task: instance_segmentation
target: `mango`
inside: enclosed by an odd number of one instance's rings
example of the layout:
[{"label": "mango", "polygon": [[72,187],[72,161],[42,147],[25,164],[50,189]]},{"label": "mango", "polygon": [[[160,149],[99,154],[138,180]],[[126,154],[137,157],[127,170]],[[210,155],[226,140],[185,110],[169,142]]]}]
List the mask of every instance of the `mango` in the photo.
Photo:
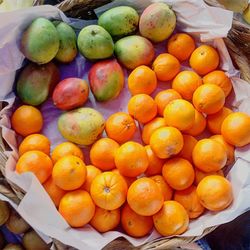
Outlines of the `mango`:
[{"label": "mango", "polygon": [[237,13],[242,13],[247,8],[248,4],[249,1],[247,0],[219,0],[217,1],[221,4],[227,9]]},{"label": "mango", "polygon": [[108,100],[116,98],[119,94],[123,88],[124,84],[124,74],[122,69],[116,59],[109,59],[111,60],[106,60],[98,62],[91,67],[88,77],[89,77],[90,86],[91,90],[97,101],[108,101]]},{"label": "mango", "polygon": [[139,16],[135,9],[132,8],[128,6],[120,6],[109,9],[100,16],[98,20],[98,24],[108,31],[111,35],[113,37],[118,38],[134,33],[137,29],[139,21]]},{"label": "mango", "polygon": [[58,128],[63,137],[69,141],[77,144],[84,145],[90,145],[94,143],[101,135],[104,129],[105,125],[105,121],[101,113],[91,108],[79,108],[74,110],[67,112],[61,115],[58,120]]},{"label": "mango", "polygon": [[250,3],[247,8],[247,10],[246,8],[243,14],[243,17],[244,21],[248,23],[249,25],[250,23]]},{"label": "mango", "polygon": [[154,47],[153,46],[151,42],[147,39],[143,37],[135,35],[125,37],[119,40],[115,43],[115,53],[117,57],[119,62],[129,69],[133,69],[141,65],[149,65],[152,61],[155,55]]},{"label": "mango", "polygon": [[23,70],[18,78],[16,90],[17,90],[17,94],[24,103],[35,106],[39,105],[44,102],[52,91],[54,87],[59,81],[60,77],[58,68],[56,67],[54,63],[50,62],[50,63],[42,65],[38,65],[33,63],[28,64]]},{"label": "mango", "polygon": [[89,25],[81,30],[78,36],[77,42],[79,50],[82,55],[88,59],[92,60],[103,59],[111,57],[113,54],[114,48],[114,44],[111,36],[105,29],[100,26],[96,25]]},{"label": "mango", "polygon": [[53,23],[48,20],[44,18],[37,18],[29,25],[27,29],[23,32],[21,40],[21,50],[25,57],[31,61],[40,64],[44,64],[50,62],[56,55],[59,49],[59,36],[57,31]]},{"label": "mango", "polygon": [[163,41],[169,37],[173,32],[176,26],[176,18],[175,14],[166,3],[154,3],[150,5],[143,11],[143,12],[141,16],[139,24],[139,28],[141,35],[149,39],[154,42],[159,42]]}]

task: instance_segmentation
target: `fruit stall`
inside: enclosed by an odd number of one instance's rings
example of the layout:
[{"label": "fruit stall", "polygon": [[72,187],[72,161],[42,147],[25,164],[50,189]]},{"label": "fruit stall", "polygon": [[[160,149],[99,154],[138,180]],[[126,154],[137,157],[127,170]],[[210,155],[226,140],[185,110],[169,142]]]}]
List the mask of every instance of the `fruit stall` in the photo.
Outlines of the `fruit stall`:
[{"label": "fruit stall", "polygon": [[[43,1],[31,1],[24,6],[0,5],[0,163],[1,170],[0,193],[0,219],[1,231],[10,237],[16,237],[12,244],[6,245],[5,250],[18,249],[170,249],[199,240],[222,224],[230,222],[250,209],[250,101],[249,38],[250,8],[247,1],[222,1],[176,0],[152,1],[148,0],[132,1],[66,1],[47,1],[58,5],[42,5]],[[0,233],[0,249],[5,244]]]}]

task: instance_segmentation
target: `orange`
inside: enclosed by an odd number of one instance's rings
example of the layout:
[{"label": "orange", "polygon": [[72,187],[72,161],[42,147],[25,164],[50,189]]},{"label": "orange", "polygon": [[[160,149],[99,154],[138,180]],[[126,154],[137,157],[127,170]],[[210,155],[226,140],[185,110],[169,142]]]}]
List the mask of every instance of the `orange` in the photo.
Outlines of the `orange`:
[{"label": "orange", "polygon": [[194,124],[195,120],[195,110],[192,104],[185,100],[181,99],[177,99],[170,102],[166,107],[164,111],[164,117],[166,125],[169,126],[175,127],[181,131],[191,128]]},{"label": "orange", "polygon": [[184,207],[179,203],[176,201],[165,201],[162,208],[161,209],[158,213],[153,216],[154,226],[157,231],[163,236],[179,235],[183,233],[187,230],[189,223],[189,219],[188,214]]},{"label": "orange", "polygon": [[66,193],[66,191],[58,187],[55,183],[52,177],[50,177],[43,185],[44,188],[48,194],[55,205],[57,207],[58,207],[60,202],[62,198]]},{"label": "orange", "polygon": [[205,75],[210,72],[214,70],[219,66],[220,58],[218,53],[212,46],[206,45],[202,45],[195,49],[191,55],[189,62],[191,67],[200,75]]},{"label": "orange", "polygon": [[154,71],[156,74],[158,80],[163,81],[168,81],[173,79],[180,71],[181,66],[180,63],[177,58],[172,55],[167,53],[163,53],[158,56],[157,57],[154,61],[152,67]]},{"label": "orange", "polygon": [[87,172],[85,181],[81,188],[87,191],[88,192],[90,192],[90,189],[92,182],[97,175],[101,174],[101,170],[92,165],[87,165],[86,168]]},{"label": "orange", "polygon": [[35,150],[41,151],[48,155],[50,154],[50,143],[49,139],[45,136],[41,134],[33,134],[24,138],[19,147],[19,156],[23,155],[25,152]]},{"label": "orange", "polygon": [[118,112],[113,114],[107,119],[105,127],[105,130],[109,138],[113,139],[119,143],[123,143],[133,138],[134,135],[136,131],[136,125],[134,120],[129,114],[122,112]]},{"label": "orange", "polygon": [[122,176],[113,172],[105,172],[95,177],[95,178],[92,182],[90,190],[90,194],[96,205],[104,209],[109,210],[114,210],[122,206],[122,205],[126,200],[127,189],[127,185],[125,181],[122,177]]},{"label": "orange", "polygon": [[94,217],[91,219],[90,224],[92,226],[99,232],[102,233],[113,230],[113,229],[117,227],[120,222],[120,210],[119,208],[114,210],[107,210],[102,208],[96,207]]},{"label": "orange", "polygon": [[168,103],[169,103],[173,100],[178,99],[182,99],[181,95],[176,91],[172,89],[169,89],[158,92],[158,93],[155,97],[155,101],[157,105],[158,113],[160,116],[164,116],[163,115],[164,110]]},{"label": "orange", "polygon": [[119,147],[118,143],[112,139],[108,138],[101,138],[92,145],[90,152],[90,159],[92,164],[97,167],[103,171],[107,171],[112,169],[115,168],[114,156],[115,156],[116,151]]},{"label": "orange", "polygon": [[190,219],[193,219],[198,217],[203,213],[205,209],[204,208],[201,204],[198,198],[196,191],[196,187],[192,185],[188,188],[184,190],[178,191],[175,192],[174,196],[174,200],[180,203],[186,210],[188,214]]},{"label": "orange", "polygon": [[240,112],[234,112],[236,113],[229,114],[224,120],[221,127],[221,133],[225,140],[227,142],[235,146],[240,147],[244,146],[250,143],[250,117],[248,114]]},{"label": "orange", "polygon": [[217,112],[221,110],[223,107],[225,103],[225,95],[222,89],[216,85],[212,84],[204,84],[197,88],[193,95],[193,104],[198,111],[209,115]]},{"label": "orange", "polygon": [[115,155],[115,163],[117,168],[122,175],[129,177],[135,177],[145,172],[149,164],[149,162],[147,154],[145,148],[140,144],[136,142],[130,141],[129,141],[120,146]]},{"label": "orange", "polygon": [[190,162],[192,162],[192,153],[195,146],[198,141],[192,136],[191,135],[187,135],[183,134],[183,136],[184,144],[182,149],[178,155],[178,156],[187,160]]},{"label": "orange", "polygon": [[49,156],[44,153],[43,152],[34,150],[35,151],[29,151],[25,153],[21,156],[17,162],[16,167],[16,169],[17,173],[21,174],[27,172],[32,172],[38,179],[41,183],[43,183],[48,179],[52,172],[53,164]]},{"label": "orange", "polygon": [[121,221],[122,227],[127,234],[133,237],[141,237],[145,236],[150,233],[153,228],[153,221],[152,217],[147,216],[143,216],[136,213],[130,208],[128,204],[126,204],[122,210],[121,215]]},{"label": "orange", "polygon": [[224,72],[220,70],[216,70],[209,73],[203,77],[203,83],[206,84],[214,84],[222,88],[226,97],[229,95],[232,89],[232,84],[230,79]]},{"label": "orange", "polygon": [[88,223],[89,223],[92,218],[93,218],[95,211],[95,206],[88,192],[87,192],[83,190],[76,190],[74,191],[68,192],[68,193],[64,195],[60,202],[59,207],[59,213],[61,214],[71,227],[82,227]]},{"label": "orange", "polygon": [[52,176],[56,185],[62,189],[65,190],[73,190],[77,189],[81,187],[85,181],[87,173],[86,167],[83,161],[78,157],[70,155],[66,156],[65,156],[58,160],[54,166],[52,173]]},{"label": "orange", "polygon": [[225,178],[221,176],[215,175],[210,175],[201,180],[197,187],[197,193],[199,200],[204,207],[212,211],[217,211],[222,210],[229,206],[233,200],[233,196],[231,183]]},{"label": "orange", "polygon": [[202,80],[200,76],[196,73],[192,71],[182,71],[175,77],[172,83],[172,88],[178,92],[183,98],[184,99],[191,101],[193,96],[194,91],[200,86],[202,85]]},{"label": "orange", "polygon": [[182,149],[183,147],[183,137],[180,131],[177,129],[173,127],[162,127],[153,132],[153,133],[150,139],[150,146],[153,151],[156,155],[158,157],[162,159],[166,159],[178,154]]},{"label": "orange", "polygon": [[212,114],[207,116],[207,127],[210,132],[214,134],[220,134],[221,132],[221,126],[226,117],[233,112],[231,109],[224,107],[221,110],[216,113]]},{"label": "orange", "polygon": [[147,216],[151,216],[159,211],[163,205],[164,199],[163,195],[160,189],[153,179],[152,181],[152,179],[145,177],[138,179],[129,187],[127,197],[127,201],[131,209],[135,212],[140,215]]},{"label": "orange", "polygon": [[36,108],[32,106],[24,105],[22,105],[12,114],[11,121],[12,128],[19,134],[23,136],[26,136],[31,134],[38,133],[42,130],[43,124],[43,118],[41,112]]},{"label": "orange", "polygon": [[227,159],[227,154],[225,149],[223,145],[215,140],[211,139],[203,139],[199,141],[198,141],[193,150],[192,156],[194,165],[199,169],[204,172],[208,172],[217,171],[221,169],[225,166]]},{"label": "orange", "polygon": [[198,185],[201,180],[207,176],[212,175],[219,175],[224,177],[223,171],[221,170],[210,172],[207,173],[202,171],[197,168],[195,168],[195,185]]},{"label": "orange", "polygon": [[139,122],[144,124],[152,120],[157,114],[157,105],[154,100],[153,98],[148,95],[144,94],[139,94],[134,96],[129,100],[128,105],[128,113],[135,119]]},{"label": "orange", "polygon": [[157,175],[150,177],[150,178],[155,181],[156,185],[157,184],[161,191],[163,195],[164,199],[164,201],[169,200],[171,200],[173,193],[173,191],[171,187],[169,186],[161,175]]},{"label": "orange", "polygon": [[134,69],[130,74],[128,78],[128,87],[131,94],[131,95],[142,94],[147,94],[149,95],[156,89],[157,85],[157,80],[155,72],[147,66],[143,65]]},{"label": "orange", "polygon": [[145,148],[148,158],[149,164],[147,170],[145,172],[146,175],[149,176],[160,174],[161,174],[162,168],[165,161],[162,159],[158,158],[154,152],[152,150],[150,146],[151,145],[146,145]]},{"label": "orange", "polygon": [[82,151],[79,147],[74,144],[70,142],[64,142],[57,145],[52,152],[51,157],[54,163],[55,163],[60,159],[65,156],[70,155],[76,156],[83,160],[84,162],[84,156]]},{"label": "orange", "polygon": [[194,40],[190,35],[183,33],[179,33],[172,35],[168,41],[167,45],[167,49],[168,53],[169,53],[176,57],[179,61],[183,61],[187,60],[195,49],[195,44]]},{"label": "orange", "polygon": [[145,144],[149,144],[150,138],[153,132],[157,129],[161,127],[162,127],[166,126],[164,118],[160,117],[156,117],[148,123],[144,125],[142,132],[142,139]]},{"label": "orange", "polygon": [[191,186],[194,180],[195,176],[193,167],[191,163],[185,159],[178,157],[167,160],[162,169],[162,175],[170,187],[176,190],[183,190]]},{"label": "orange", "polygon": [[122,176],[125,181],[126,182],[128,187],[136,180],[136,177],[128,177],[121,174],[117,168],[116,168],[111,171],[115,173],[116,173]]}]

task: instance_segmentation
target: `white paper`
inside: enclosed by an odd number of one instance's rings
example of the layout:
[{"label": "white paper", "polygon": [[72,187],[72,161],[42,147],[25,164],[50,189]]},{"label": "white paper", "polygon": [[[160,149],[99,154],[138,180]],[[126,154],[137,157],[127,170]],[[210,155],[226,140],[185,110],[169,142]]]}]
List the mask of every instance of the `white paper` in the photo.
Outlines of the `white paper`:
[{"label": "white paper", "polygon": [[[96,250],[101,248],[117,237],[123,236],[136,247],[160,236],[154,231],[147,238],[135,239],[117,231],[101,234],[93,230],[90,226],[86,226],[82,229],[72,229],[60,215],[47,194],[34,176],[30,173],[19,175],[14,172],[17,155],[16,148],[17,144],[15,134],[10,128],[9,118],[13,101],[12,87],[15,71],[21,67],[23,58],[18,46],[18,40],[23,29],[34,17],[43,16],[49,18],[61,18],[69,22],[54,6],[43,6],[30,9],[21,10],[14,13],[0,14],[0,97],[10,105],[0,112],[0,122],[3,136],[14,151],[5,152],[9,158],[6,167],[6,175],[9,181],[13,182],[27,192],[18,208],[19,213],[36,229],[64,243],[80,249]],[[234,68],[222,38],[226,36],[232,22],[232,12],[207,6],[201,0],[192,0],[188,1],[180,0],[173,1],[167,0],[166,3],[170,4],[177,15],[177,26],[179,30],[188,32],[204,41],[209,42],[219,50],[221,58],[221,67],[231,78],[236,96],[232,94],[229,99],[235,110],[240,110],[249,113],[250,95],[250,85],[239,78],[239,73]],[[250,208],[250,159],[249,146],[236,150],[236,162],[228,176],[233,185],[234,203],[227,209],[218,213],[207,212],[201,217],[190,223],[189,230],[181,236],[198,236],[208,227],[225,223],[232,220]],[[95,103],[92,94],[86,106],[92,106],[102,112],[105,118],[115,111],[125,110],[129,94],[126,86],[118,99],[104,104]],[[41,107],[46,125],[43,131],[52,141],[52,148],[64,140],[56,129],[57,115],[52,119],[48,115],[56,109],[48,103]],[[96,10],[97,14],[101,13],[104,9],[115,5],[128,4],[136,7],[140,12],[151,2],[142,0],[136,1],[118,1]],[[90,22],[74,21],[74,27],[83,27]],[[77,58],[78,66],[83,68],[85,62],[82,58]],[[160,83],[158,90],[170,85]],[[79,67],[75,73],[79,72]],[[186,64],[183,68],[187,68]],[[49,119],[50,123],[46,123]]]}]

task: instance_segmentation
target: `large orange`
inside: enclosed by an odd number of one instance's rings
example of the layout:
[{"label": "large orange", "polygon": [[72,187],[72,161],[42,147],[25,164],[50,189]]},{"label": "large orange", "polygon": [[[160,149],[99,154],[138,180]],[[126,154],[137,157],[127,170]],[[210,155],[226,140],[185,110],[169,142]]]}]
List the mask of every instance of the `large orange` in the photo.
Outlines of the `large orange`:
[{"label": "large orange", "polygon": [[127,234],[133,237],[142,237],[150,233],[150,232],[153,228],[153,221],[152,217],[148,216],[143,216],[136,213],[130,208],[128,204],[126,204],[123,208],[121,214],[121,223],[123,228]]},{"label": "large orange", "polygon": [[88,192],[90,192],[90,189],[92,182],[97,175],[101,174],[101,170],[92,165],[87,165],[86,167],[87,173],[85,181],[83,185],[82,184],[82,188]]},{"label": "large orange", "polygon": [[119,143],[123,143],[133,138],[134,135],[136,131],[136,125],[134,120],[129,114],[122,112],[118,112],[113,114],[106,120],[105,128],[106,134],[107,132],[108,137],[118,142]]},{"label": "large orange", "polygon": [[187,230],[189,223],[189,219],[188,214],[184,207],[179,203],[176,201],[165,201],[162,208],[161,209],[158,213],[153,216],[154,226],[157,231],[163,236],[179,235],[183,233]]},{"label": "large orange", "polygon": [[147,94],[149,95],[156,89],[157,85],[157,80],[155,72],[147,66],[143,65],[134,69],[130,74],[128,78],[128,86],[129,90],[132,95],[141,94]]},{"label": "large orange", "polygon": [[190,219],[193,219],[198,217],[203,213],[205,209],[204,208],[201,204],[198,198],[196,191],[196,187],[193,185],[188,188],[184,190],[178,191],[175,192],[174,196],[174,200],[180,203],[186,210],[188,214]]},{"label": "large orange", "polygon": [[184,144],[182,149],[178,155],[178,156],[187,160],[190,162],[192,162],[192,153],[195,146],[198,141],[192,136],[191,135],[187,135],[183,134],[183,136]]},{"label": "large orange", "polygon": [[127,201],[129,205],[133,211],[140,215],[147,216],[151,216],[159,211],[163,205],[164,199],[163,195],[160,189],[153,179],[152,181],[152,179],[145,177],[138,179],[129,187],[127,195]]},{"label": "large orange", "polygon": [[24,105],[22,105],[14,112],[11,118],[11,124],[13,129],[19,134],[23,136],[26,136],[31,134],[38,133],[42,130],[43,124],[43,118],[41,112],[36,108],[32,106]]},{"label": "large orange", "polygon": [[70,155],[66,156],[65,156],[58,160],[54,166],[52,173],[52,176],[56,185],[62,189],[65,190],[73,190],[77,189],[81,187],[85,181],[87,173],[86,167],[83,161],[78,157]]},{"label": "large orange", "polygon": [[203,139],[199,141],[198,141],[193,150],[192,156],[193,158],[193,162],[196,167],[202,171],[207,172],[217,171],[223,168],[225,165],[227,161],[227,154],[224,146],[220,143],[215,140],[211,139]]},{"label": "large orange", "polygon": [[139,94],[134,96],[129,100],[128,105],[128,110],[129,114],[133,117],[138,121],[143,124],[148,122],[154,118],[157,114],[157,105],[153,98],[151,96],[144,94]]},{"label": "large orange", "polygon": [[111,171],[115,173],[116,173],[122,176],[125,181],[126,182],[128,187],[136,180],[136,177],[128,177],[121,174],[117,168],[116,168]]},{"label": "large orange", "polygon": [[199,200],[203,206],[210,210],[215,211],[223,210],[224,209],[230,205],[233,200],[233,196],[231,183],[225,178],[221,176],[215,175],[210,175],[201,180],[197,187],[197,193]]},{"label": "large orange", "polygon": [[90,194],[96,205],[104,209],[111,210],[117,209],[117,208],[121,207],[124,202],[126,201],[127,189],[127,185],[125,181],[122,177],[122,176],[116,173],[112,172],[104,172],[97,176],[96,177],[92,182],[90,190]]},{"label": "large orange", "polygon": [[192,100],[193,94],[196,89],[200,86],[202,85],[202,80],[200,76],[196,73],[192,71],[182,71],[175,77],[172,83],[172,88],[178,92],[183,98],[189,101]]},{"label": "large orange", "polygon": [[120,146],[115,155],[115,163],[117,168],[122,175],[129,177],[135,177],[145,172],[149,164],[149,162],[147,154],[145,148],[140,144],[136,142],[130,141],[129,141]]},{"label": "large orange", "polygon": [[181,95],[176,91],[172,89],[166,89],[168,90],[163,90],[159,92],[158,93],[155,97],[155,101],[157,105],[158,113],[160,116],[164,116],[163,115],[164,110],[167,105],[168,104],[172,101],[176,99],[182,99]]},{"label": "large orange", "polygon": [[218,52],[211,46],[207,45],[202,45],[195,49],[191,55],[189,62],[191,67],[200,75],[204,75],[216,69],[219,65],[220,60]]},{"label": "large orange", "polygon": [[59,207],[59,211],[60,213],[68,223],[71,227],[82,227],[88,223],[89,223],[92,218],[93,218],[95,211],[95,207],[94,203],[89,194],[89,193],[83,190],[77,190],[75,191],[71,191],[64,195],[60,202]]},{"label": "large orange", "polygon": [[178,154],[181,150],[183,147],[184,142],[183,141],[183,137],[180,131],[177,129],[173,127],[162,127],[153,132],[153,133],[150,139],[150,146],[153,151],[156,155],[158,157],[162,159],[166,159]]},{"label": "large orange", "polygon": [[221,170],[210,172],[204,172],[200,170],[197,168],[195,168],[195,185],[198,185],[200,181],[206,177],[206,176],[213,175],[219,175],[224,177],[223,171]]},{"label": "large orange", "polygon": [[25,153],[21,156],[17,162],[16,166],[16,170],[19,174],[27,172],[32,172],[38,179],[41,183],[43,183],[48,179],[52,172],[53,164],[49,156],[44,153],[43,152],[34,150],[35,151],[29,151]]},{"label": "large orange", "polygon": [[248,114],[240,112],[234,112],[236,113],[229,114],[224,120],[221,127],[221,133],[226,141],[231,144],[235,146],[240,147],[244,146],[250,143],[250,117]]},{"label": "large orange", "polygon": [[191,186],[194,181],[195,175],[193,167],[191,163],[185,159],[178,157],[176,157],[169,160],[167,160],[162,169],[162,175],[167,183],[171,186],[170,187],[176,190],[183,190]]},{"label": "large orange", "polygon": [[157,57],[154,61],[152,67],[154,71],[156,74],[158,80],[163,81],[168,81],[173,79],[179,72],[181,67],[180,63],[177,58],[172,55],[167,53],[163,53],[158,56]]}]

